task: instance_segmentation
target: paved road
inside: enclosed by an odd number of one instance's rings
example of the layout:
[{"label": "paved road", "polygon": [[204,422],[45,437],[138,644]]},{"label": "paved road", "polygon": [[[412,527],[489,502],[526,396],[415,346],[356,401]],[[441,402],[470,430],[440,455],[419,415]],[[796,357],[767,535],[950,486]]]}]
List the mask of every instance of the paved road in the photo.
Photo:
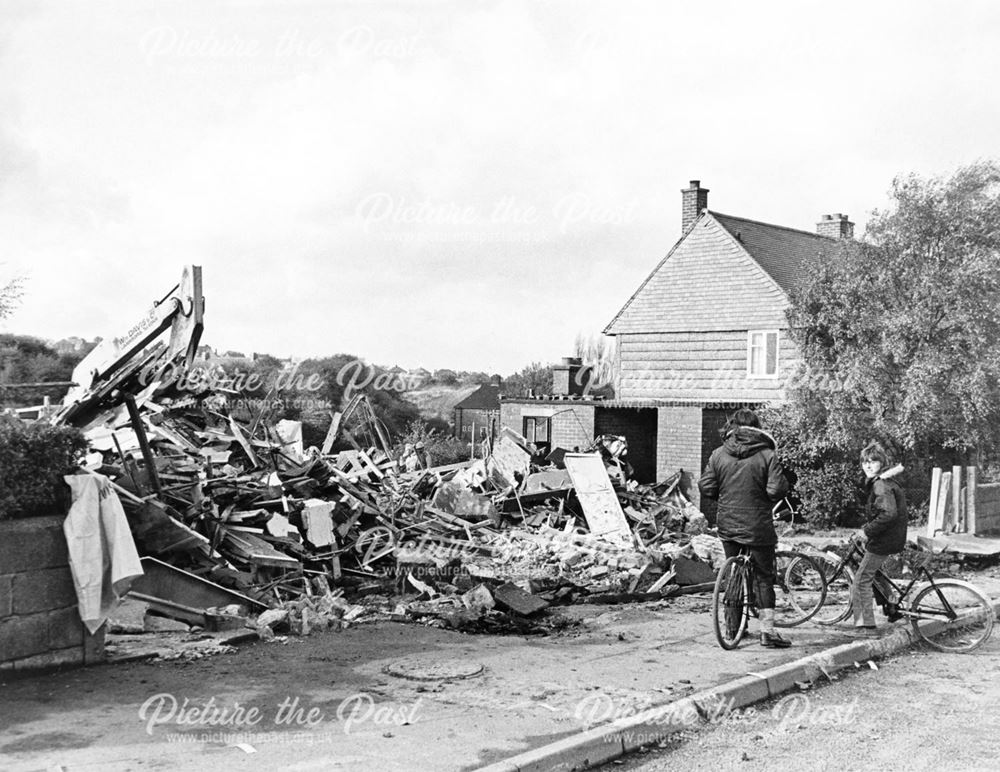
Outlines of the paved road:
[{"label": "paved road", "polygon": [[736,713],[701,730],[686,733],[665,749],[629,757],[622,763],[609,764],[604,769],[656,772],[663,770],[741,770],[800,770],[934,770],[997,770],[1000,763],[1000,635],[995,634],[979,651],[965,655],[911,651],[880,663],[877,672],[867,668],[841,676],[836,682]]},{"label": "paved road", "polygon": [[[654,704],[660,704],[741,675],[781,664],[832,644],[832,631],[814,627],[795,629],[795,648],[771,651],[751,642],[734,652],[721,652],[710,629],[708,596],[688,596],[660,602],[622,606],[572,606],[557,611],[581,624],[547,637],[468,635],[421,626],[380,623],[280,643],[243,645],[237,653],[190,662],[130,663],[12,679],[0,673],[0,771],[64,768],[67,772],[170,769],[311,770],[459,770],[476,768]],[[435,679],[442,667],[481,665],[482,673],[462,680]],[[386,671],[402,661],[431,680],[412,680]],[[239,708],[257,710],[259,720],[234,713]]]}]

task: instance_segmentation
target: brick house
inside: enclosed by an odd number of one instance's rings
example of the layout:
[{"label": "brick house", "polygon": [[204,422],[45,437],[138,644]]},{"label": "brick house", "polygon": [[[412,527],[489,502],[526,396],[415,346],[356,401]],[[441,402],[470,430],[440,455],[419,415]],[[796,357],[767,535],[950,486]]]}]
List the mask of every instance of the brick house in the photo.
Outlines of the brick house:
[{"label": "brick house", "polygon": [[[616,340],[614,400],[590,400],[580,391],[555,388],[550,400],[503,402],[501,422],[521,432],[533,425],[531,417],[548,418],[547,428],[556,446],[569,439],[583,445],[583,434],[623,433],[629,441],[629,458],[640,479],[662,479],[682,468],[687,474],[684,487],[697,502],[696,478],[720,439],[718,431],[731,411],[740,406],[754,407],[782,401],[784,384],[796,365],[796,350],[788,334],[786,316],[791,289],[813,261],[822,260],[843,246],[840,240],[853,238],[853,224],[842,214],[823,216],[814,233],[709,211],[707,190],[694,180],[682,192],[682,235],[603,331]],[[575,399],[570,427],[559,407],[565,399]]]},{"label": "brick house", "polygon": [[[494,375],[489,382],[481,385],[478,389],[458,403],[454,409],[454,429],[456,438],[473,441],[487,435],[491,426],[500,416],[500,399],[501,379],[499,375]],[[473,438],[473,430],[477,436]]]}]

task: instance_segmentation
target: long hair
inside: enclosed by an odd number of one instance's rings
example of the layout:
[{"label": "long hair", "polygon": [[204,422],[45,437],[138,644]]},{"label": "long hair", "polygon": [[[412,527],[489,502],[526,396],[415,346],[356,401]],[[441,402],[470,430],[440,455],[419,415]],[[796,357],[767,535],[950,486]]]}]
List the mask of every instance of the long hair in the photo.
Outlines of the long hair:
[{"label": "long hair", "polygon": [[882,469],[888,469],[890,465],[890,454],[880,442],[874,441],[866,446],[861,452],[860,457],[860,462],[871,461],[876,461],[880,462]]}]

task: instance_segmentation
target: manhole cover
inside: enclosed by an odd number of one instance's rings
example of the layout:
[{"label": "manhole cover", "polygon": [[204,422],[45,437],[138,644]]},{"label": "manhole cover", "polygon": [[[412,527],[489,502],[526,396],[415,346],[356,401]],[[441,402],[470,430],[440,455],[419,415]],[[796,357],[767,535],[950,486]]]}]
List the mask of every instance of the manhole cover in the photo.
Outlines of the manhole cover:
[{"label": "manhole cover", "polygon": [[434,660],[418,658],[411,658],[397,661],[386,666],[384,671],[390,675],[411,680],[428,681],[449,680],[470,678],[482,674],[484,668],[482,664],[465,660]]}]

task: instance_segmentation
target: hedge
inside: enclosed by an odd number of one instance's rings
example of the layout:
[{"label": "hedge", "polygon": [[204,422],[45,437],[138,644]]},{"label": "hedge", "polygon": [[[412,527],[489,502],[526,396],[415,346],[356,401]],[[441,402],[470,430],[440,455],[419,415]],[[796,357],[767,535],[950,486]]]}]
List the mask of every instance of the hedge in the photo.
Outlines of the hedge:
[{"label": "hedge", "polygon": [[78,465],[77,460],[87,447],[87,442],[77,428],[15,422],[0,422],[0,520],[34,517],[65,513],[70,505],[69,489],[63,479],[63,475],[75,473]]}]

